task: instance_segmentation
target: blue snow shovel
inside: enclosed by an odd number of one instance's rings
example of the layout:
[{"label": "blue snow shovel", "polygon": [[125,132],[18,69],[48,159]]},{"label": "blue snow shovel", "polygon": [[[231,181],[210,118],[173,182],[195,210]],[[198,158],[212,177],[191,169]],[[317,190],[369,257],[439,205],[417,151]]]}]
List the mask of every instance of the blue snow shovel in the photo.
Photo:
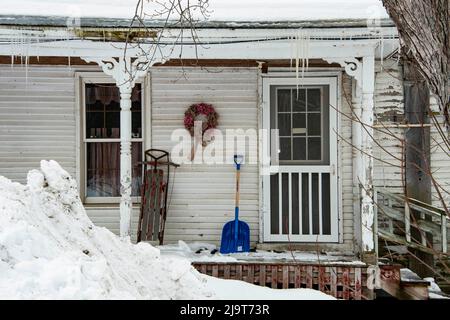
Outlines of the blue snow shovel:
[{"label": "blue snow shovel", "polygon": [[230,253],[245,252],[249,252],[250,248],[250,233],[248,224],[242,221],[239,221],[239,195],[240,173],[240,168],[243,161],[243,156],[234,155],[234,161],[236,165],[236,183],[235,206],[235,219],[226,223],[223,228],[222,235],[220,250],[220,253],[225,254]]}]

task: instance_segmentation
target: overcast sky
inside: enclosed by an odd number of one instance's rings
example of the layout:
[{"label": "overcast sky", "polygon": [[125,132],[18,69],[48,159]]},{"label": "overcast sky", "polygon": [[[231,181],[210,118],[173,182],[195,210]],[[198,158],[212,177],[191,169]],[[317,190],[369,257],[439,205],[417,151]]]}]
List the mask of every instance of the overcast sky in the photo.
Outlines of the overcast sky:
[{"label": "overcast sky", "polygon": [[[383,18],[387,16],[380,0],[210,0],[210,7],[213,11],[209,20],[234,21],[249,20],[253,21],[276,20],[306,20],[352,18],[373,18],[378,16]],[[1,0],[0,9],[0,14],[7,15],[38,15],[98,17],[127,18],[132,18],[137,0]]]}]

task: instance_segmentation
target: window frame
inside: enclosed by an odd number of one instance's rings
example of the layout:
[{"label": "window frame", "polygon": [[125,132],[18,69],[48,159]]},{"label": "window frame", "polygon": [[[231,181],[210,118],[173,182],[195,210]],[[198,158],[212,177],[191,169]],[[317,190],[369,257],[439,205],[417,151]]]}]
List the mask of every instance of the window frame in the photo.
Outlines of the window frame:
[{"label": "window frame", "polygon": [[[87,151],[86,147],[89,142],[120,142],[120,138],[110,138],[106,139],[96,138],[87,138],[86,135],[86,84],[116,84],[115,80],[101,72],[80,72],[76,75],[78,80],[77,85],[78,96],[77,107],[79,108],[77,126],[78,124],[77,133],[77,158],[77,177],[80,196],[84,204],[93,205],[119,205],[121,197],[88,197],[86,193],[87,185]],[[148,112],[147,107],[147,91],[148,83],[147,79],[140,79],[135,82],[141,85],[141,117],[142,133],[141,138],[131,138],[131,142],[141,142],[142,146],[142,156],[147,147],[146,143],[148,134],[147,131],[147,116]],[[140,203],[140,196],[132,196],[132,203]]]}]

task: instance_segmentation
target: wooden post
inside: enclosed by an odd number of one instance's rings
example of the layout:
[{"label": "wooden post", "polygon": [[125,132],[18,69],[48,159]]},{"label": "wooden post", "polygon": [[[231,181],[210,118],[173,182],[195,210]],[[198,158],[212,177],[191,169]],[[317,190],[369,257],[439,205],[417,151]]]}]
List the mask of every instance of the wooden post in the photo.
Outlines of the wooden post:
[{"label": "wooden post", "polygon": [[[430,128],[417,126],[416,127],[408,128],[405,133],[405,149],[406,161],[405,168],[406,172],[405,176],[406,192],[407,197],[416,199],[425,203],[431,203],[430,149]],[[429,89],[419,71],[411,66],[404,57],[403,67],[405,118],[409,124],[429,124],[428,116],[430,96]],[[418,257],[411,256],[410,261],[410,268],[421,277],[432,276],[432,271],[424,263],[432,267],[434,266],[434,260],[432,255],[416,250],[412,250],[413,254]],[[433,240],[431,235],[426,236],[427,238],[422,239],[422,233],[418,230],[412,227],[411,234],[412,240],[421,243],[427,240],[433,244]],[[421,219],[420,214],[411,209],[410,213],[414,219]]]},{"label": "wooden post", "polygon": [[375,68],[375,61],[374,56],[364,56],[362,62],[362,93],[361,136],[361,149],[360,154],[361,160],[361,164],[358,169],[358,175],[361,186],[361,208],[360,212],[361,216],[363,260],[371,264],[376,264],[374,236],[374,216],[373,189],[373,135],[374,113]]},{"label": "wooden post", "polygon": [[441,233],[442,249],[442,253],[446,254],[447,252],[447,248],[448,244],[447,243],[447,217],[446,215],[442,215],[441,218]]}]

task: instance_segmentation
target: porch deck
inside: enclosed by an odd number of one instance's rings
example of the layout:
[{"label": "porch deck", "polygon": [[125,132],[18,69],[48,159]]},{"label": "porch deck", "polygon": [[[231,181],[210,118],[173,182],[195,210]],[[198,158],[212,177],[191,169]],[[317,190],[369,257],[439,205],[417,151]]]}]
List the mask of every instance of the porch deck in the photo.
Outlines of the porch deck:
[{"label": "porch deck", "polygon": [[278,289],[308,288],[318,290],[339,299],[356,300],[371,299],[374,292],[367,287],[367,265],[351,256],[295,251],[278,252],[260,251],[245,253],[222,255],[216,252],[215,247],[210,245],[202,247],[197,245],[181,243],[177,245],[168,245],[160,247],[162,255],[178,255],[189,259],[194,267],[201,273],[218,278],[244,281],[253,284]]}]

